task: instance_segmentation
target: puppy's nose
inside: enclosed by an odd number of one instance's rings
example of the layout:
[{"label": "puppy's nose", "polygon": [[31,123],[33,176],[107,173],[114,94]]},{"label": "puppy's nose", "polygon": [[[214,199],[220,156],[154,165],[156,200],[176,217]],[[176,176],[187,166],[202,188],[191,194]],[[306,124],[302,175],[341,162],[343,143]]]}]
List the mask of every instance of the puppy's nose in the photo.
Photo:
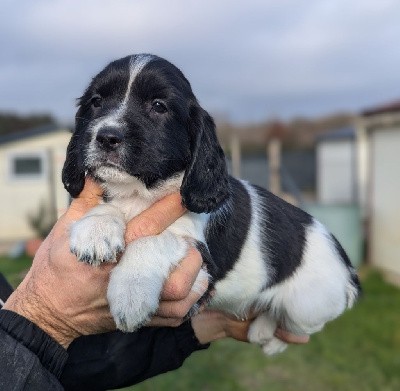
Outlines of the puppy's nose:
[{"label": "puppy's nose", "polygon": [[123,140],[123,136],[121,132],[113,128],[103,128],[97,133],[96,140],[103,148],[109,150],[113,150],[117,148],[121,143]]}]

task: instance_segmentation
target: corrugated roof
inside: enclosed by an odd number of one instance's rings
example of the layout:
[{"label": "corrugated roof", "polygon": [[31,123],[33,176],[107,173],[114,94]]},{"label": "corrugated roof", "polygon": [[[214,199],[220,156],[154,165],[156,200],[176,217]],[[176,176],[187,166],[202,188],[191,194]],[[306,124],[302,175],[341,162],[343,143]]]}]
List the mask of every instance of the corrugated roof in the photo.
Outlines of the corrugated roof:
[{"label": "corrugated roof", "polygon": [[0,145],[11,142],[13,142],[33,137],[42,135],[48,133],[58,132],[60,131],[64,131],[68,128],[60,126],[56,124],[47,124],[49,125],[44,125],[32,128],[27,129],[23,131],[14,132],[6,135],[0,136]]},{"label": "corrugated roof", "polygon": [[396,100],[391,102],[364,110],[361,114],[366,117],[379,114],[384,114],[389,113],[400,112],[400,100]]},{"label": "corrugated roof", "polygon": [[351,126],[347,126],[347,127],[340,128],[321,134],[317,137],[317,141],[331,141],[347,139],[355,139],[355,135],[356,133],[355,128]]}]

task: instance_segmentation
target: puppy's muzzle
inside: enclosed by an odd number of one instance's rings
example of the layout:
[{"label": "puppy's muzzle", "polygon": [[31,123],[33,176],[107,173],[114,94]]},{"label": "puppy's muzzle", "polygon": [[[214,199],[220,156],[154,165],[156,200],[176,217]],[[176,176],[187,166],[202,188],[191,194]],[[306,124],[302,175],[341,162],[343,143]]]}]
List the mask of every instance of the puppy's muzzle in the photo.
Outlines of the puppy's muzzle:
[{"label": "puppy's muzzle", "polygon": [[104,128],[100,129],[96,136],[96,141],[99,147],[106,151],[115,151],[121,144],[123,140],[123,136],[121,132],[118,130],[114,128],[106,127],[108,128]]}]

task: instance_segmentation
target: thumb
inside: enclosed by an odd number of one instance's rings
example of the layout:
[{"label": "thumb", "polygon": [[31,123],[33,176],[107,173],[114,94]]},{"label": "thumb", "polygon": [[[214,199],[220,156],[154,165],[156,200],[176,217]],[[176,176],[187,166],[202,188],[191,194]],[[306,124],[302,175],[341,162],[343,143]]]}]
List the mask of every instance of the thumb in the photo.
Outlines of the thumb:
[{"label": "thumb", "polygon": [[84,187],[80,194],[79,193],[78,199],[84,199],[88,202],[91,201],[95,202],[96,205],[102,195],[103,191],[100,186],[100,185],[95,182],[92,178],[88,177],[86,177]]},{"label": "thumb", "polygon": [[157,235],[164,231],[169,226],[184,214],[186,210],[182,203],[181,195],[178,193],[173,193],[158,201],[128,222],[125,237],[126,242],[129,243],[138,238],[148,236]]},{"label": "thumb", "polygon": [[86,177],[84,187],[82,191],[77,198],[73,199],[69,208],[65,215],[68,219],[69,218],[75,219],[77,215],[78,218],[84,214],[90,209],[99,204],[103,192],[101,188],[93,179]]}]

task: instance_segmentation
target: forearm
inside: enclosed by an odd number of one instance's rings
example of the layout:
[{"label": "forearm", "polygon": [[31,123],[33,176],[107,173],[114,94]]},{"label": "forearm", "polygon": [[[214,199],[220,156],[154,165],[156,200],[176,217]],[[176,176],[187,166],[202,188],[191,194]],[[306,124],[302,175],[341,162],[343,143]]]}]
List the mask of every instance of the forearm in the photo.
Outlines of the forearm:
[{"label": "forearm", "polygon": [[180,367],[188,356],[196,350],[204,349],[209,346],[198,343],[189,321],[177,328],[143,328],[134,333],[115,332],[93,336],[82,337],[73,342],[68,350],[69,356],[64,372],[61,378],[62,383],[67,390],[98,390],[122,387],[135,384],[152,377]]},{"label": "forearm", "polygon": [[187,322],[176,328],[143,328],[134,333],[123,333],[118,331],[110,333],[79,338],[72,343],[68,350],[69,356],[61,381],[67,390],[98,390],[123,387],[135,384],[160,374],[179,368],[190,354],[195,351],[207,348],[209,342],[226,337],[231,337],[241,340],[246,340],[249,321],[245,322],[237,321],[218,312],[204,311]]}]

